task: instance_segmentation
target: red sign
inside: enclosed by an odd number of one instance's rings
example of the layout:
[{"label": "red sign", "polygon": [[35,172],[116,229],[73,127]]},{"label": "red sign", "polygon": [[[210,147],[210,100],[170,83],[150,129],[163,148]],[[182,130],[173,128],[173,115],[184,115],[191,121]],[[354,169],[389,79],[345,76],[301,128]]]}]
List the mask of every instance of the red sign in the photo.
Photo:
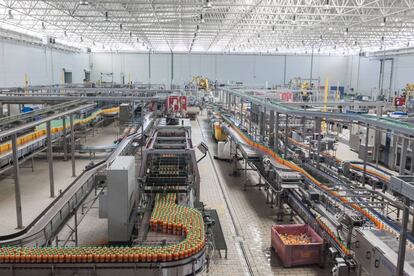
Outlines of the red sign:
[{"label": "red sign", "polygon": [[187,104],[186,97],[187,96],[180,96],[180,98],[181,110],[186,111],[187,109],[186,102]]},{"label": "red sign", "polygon": [[170,112],[177,112],[186,111],[187,109],[187,107],[186,102],[187,104],[186,96],[169,96],[167,100],[167,110]]},{"label": "red sign", "polygon": [[285,102],[292,102],[293,100],[293,93],[291,92],[284,92],[280,93],[280,99]]}]

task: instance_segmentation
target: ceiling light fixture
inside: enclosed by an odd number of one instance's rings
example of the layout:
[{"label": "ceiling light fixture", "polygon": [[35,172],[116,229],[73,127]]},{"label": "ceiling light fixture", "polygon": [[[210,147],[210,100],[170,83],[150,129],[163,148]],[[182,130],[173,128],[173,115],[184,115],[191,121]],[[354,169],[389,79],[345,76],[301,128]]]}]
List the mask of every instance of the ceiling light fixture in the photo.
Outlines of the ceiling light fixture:
[{"label": "ceiling light fixture", "polygon": [[212,8],[212,4],[211,4],[210,0],[206,0],[204,6],[204,8],[208,9]]},{"label": "ceiling light fixture", "polygon": [[8,11],[8,18],[9,20],[13,20],[14,18],[14,14],[13,16],[12,11],[10,8]]},{"label": "ceiling light fixture", "polygon": [[79,3],[79,5],[85,5],[83,6],[89,5],[89,2],[85,0],[80,0]]},{"label": "ceiling light fixture", "polygon": [[326,0],[325,5],[323,7],[324,10],[329,10],[330,8],[330,4],[329,0]]}]

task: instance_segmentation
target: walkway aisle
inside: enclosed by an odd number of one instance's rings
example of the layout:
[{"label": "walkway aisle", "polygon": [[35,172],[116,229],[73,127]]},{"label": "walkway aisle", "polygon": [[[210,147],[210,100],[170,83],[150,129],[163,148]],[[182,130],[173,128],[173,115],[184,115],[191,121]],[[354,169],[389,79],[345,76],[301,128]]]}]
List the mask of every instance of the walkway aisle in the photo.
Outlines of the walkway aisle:
[{"label": "walkway aisle", "polygon": [[[235,177],[229,175],[232,171],[231,164],[211,158],[217,153],[217,145],[211,137],[209,122],[205,116],[199,116],[198,121],[192,123],[194,145],[198,144],[203,138],[209,147],[211,159],[207,157],[198,164],[201,177],[201,199],[208,207],[217,209],[229,249],[229,259],[212,262],[210,275],[241,275],[241,270],[248,274],[246,262],[243,256],[242,250],[237,250],[239,240],[243,245],[248,262],[254,275],[319,275],[330,275],[327,269],[322,269],[317,266],[291,268],[287,269],[283,267],[274,252],[270,250],[270,236],[271,226],[276,222],[274,209],[266,205],[264,191],[256,188],[249,188],[246,193],[242,188],[243,176]],[[219,183],[214,175],[213,162],[216,168],[224,193],[224,197]],[[234,226],[224,198],[226,198],[235,222]],[[249,173],[250,182],[259,181],[253,175]],[[236,234],[235,226],[239,235]]]},{"label": "walkway aisle", "polygon": [[[238,246],[234,227],[222,193],[219,185],[218,180],[215,176],[213,167],[209,155],[199,162],[198,165],[201,181],[200,185],[201,187],[201,200],[206,206],[206,208],[216,209],[218,213],[228,248],[228,258],[224,259],[224,252],[222,252],[222,259],[216,254],[212,261],[211,259],[209,273],[205,273],[205,275],[221,275],[225,276],[240,275],[249,275],[245,261],[243,260],[242,253]],[[203,141],[202,132],[197,121],[192,121],[192,137],[193,145],[196,145]],[[196,151],[198,156],[201,156],[200,152]]]}]

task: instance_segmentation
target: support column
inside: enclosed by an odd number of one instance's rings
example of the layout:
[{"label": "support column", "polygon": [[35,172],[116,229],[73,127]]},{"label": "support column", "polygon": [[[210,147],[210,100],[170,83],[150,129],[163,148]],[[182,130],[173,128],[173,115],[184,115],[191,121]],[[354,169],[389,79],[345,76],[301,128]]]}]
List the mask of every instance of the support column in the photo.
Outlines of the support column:
[{"label": "support column", "polygon": [[411,140],[411,161],[410,174],[412,175],[414,172],[414,140]]},{"label": "support column", "polygon": [[[363,175],[363,186],[365,186],[366,181],[367,183],[366,174],[367,165],[368,151],[369,133],[369,124],[367,124],[366,127],[365,145],[364,153],[363,168],[364,168]],[[375,190],[375,185],[373,187]]]},{"label": "support column", "polygon": [[289,117],[287,113],[286,115],[285,129],[285,133],[284,150],[284,158],[287,159],[288,153],[288,129]]},{"label": "support column", "polygon": [[316,128],[316,120],[314,117],[314,128],[313,133],[310,138],[309,141],[309,146],[308,150],[309,162],[312,162],[312,146],[313,138]]},{"label": "support column", "polygon": [[306,141],[305,140],[306,134],[305,136],[306,132],[306,117],[302,117],[301,121],[302,125],[302,139],[303,141],[302,142]]},{"label": "support column", "polygon": [[144,139],[144,128],[143,130],[144,122],[144,101],[141,101],[141,115],[140,113],[141,121],[141,143],[140,147],[141,161],[143,160],[143,155]]},{"label": "support column", "polygon": [[269,146],[272,150],[273,149],[275,148],[274,141],[274,135],[275,117],[274,110],[270,110],[269,123]]},{"label": "support column", "polygon": [[[380,156],[380,151],[381,137],[381,133],[379,129],[377,128],[375,128],[375,135],[374,144],[373,153],[375,156],[375,163],[377,167],[379,162]],[[377,116],[380,117],[382,116],[382,108],[383,107],[379,106],[377,108]]]},{"label": "support column", "polygon": [[67,138],[66,121],[66,117],[65,115],[62,119],[63,127],[63,146],[64,160],[67,161],[68,149],[67,145],[67,141],[66,136]]},{"label": "support column", "polygon": [[276,152],[279,152],[279,139],[278,135],[279,131],[279,112],[276,112],[275,125],[275,135],[274,139],[275,149]]},{"label": "support column", "polygon": [[374,147],[373,152],[375,155],[375,163],[377,167],[379,162],[380,156],[380,151],[381,137],[381,133],[377,128],[375,131]]},{"label": "support column", "polygon": [[259,126],[259,133],[260,137],[259,141],[261,141],[262,143],[264,136],[264,112],[262,111],[260,111]]},{"label": "support column", "polygon": [[405,174],[406,160],[406,155],[408,144],[408,139],[403,137],[403,141],[401,149],[400,160],[400,166],[399,173],[400,175],[404,175]]},{"label": "support column", "polygon": [[52,142],[51,123],[51,121],[47,121],[46,124],[47,145],[47,156],[49,168],[50,191],[50,197],[54,198],[53,197],[55,196],[54,189],[54,182],[53,163],[53,159]]},{"label": "support column", "polygon": [[77,211],[78,210],[74,209],[74,225],[75,223],[74,228],[75,242],[75,246],[78,246],[78,224]]},{"label": "support column", "polygon": [[70,123],[71,135],[70,133],[71,139],[71,153],[72,171],[72,177],[76,177],[75,157],[75,142],[74,129],[74,125],[73,114],[70,114]]},{"label": "support column", "polygon": [[243,123],[243,101],[242,97],[239,97],[240,101],[240,123],[242,128],[244,128]]},{"label": "support column", "polygon": [[252,108],[250,108],[249,115],[249,129],[248,133],[252,136],[253,133],[252,128],[252,116],[253,118],[252,113]]},{"label": "support column", "polygon": [[403,276],[404,274],[404,265],[406,248],[407,230],[409,214],[409,210],[410,200],[406,197],[404,202],[406,206],[404,207],[402,225],[399,240],[398,258],[397,263],[396,276]]},{"label": "support column", "polygon": [[[321,118],[317,118],[316,123],[315,125],[317,129],[316,129],[318,137],[317,138],[317,147],[316,162],[317,160],[316,166],[319,170],[320,166],[320,160],[321,142]],[[328,132],[328,129],[329,125],[327,124],[326,123],[327,130]]]},{"label": "support column", "polygon": [[391,133],[393,140],[393,146],[392,150],[394,154],[389,154],[390,159],[393,160],[390,162],[389,160],[390,166],[393,170],[394,169],[396,168],[397,159],[396,161],[397,156],[399,140],[399,137],[394,133],[396,132],[391,132],[392,134]]},{"label": "support column", "polygon": [[262,122],[263,126],[262,124],[263,134],[262,141],[264,141],[265,136],[266,138],[267,133],[266,129],[267,129],[266,125],[267,119],[267,112],[266,107],[263,107],[263,120]]},{"label": "support column", "polygon": [[22,215],[21,195],[20,186],[19,165],[19,163],[17,153],[17,134],[13,134],[11,138],[12,138],[12,152],[13,160],[14,176],[15,196],[16,210],[17,222],[17,226],[18,230],[23,228]]}]

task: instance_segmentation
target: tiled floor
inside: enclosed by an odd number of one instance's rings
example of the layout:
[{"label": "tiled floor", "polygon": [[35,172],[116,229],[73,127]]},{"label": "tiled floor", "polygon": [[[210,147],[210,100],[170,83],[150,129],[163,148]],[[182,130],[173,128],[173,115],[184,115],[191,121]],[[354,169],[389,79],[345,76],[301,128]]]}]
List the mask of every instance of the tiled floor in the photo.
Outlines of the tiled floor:
[{"label": "tiled floor", "polygon": [[[212,139],[209,130],[210,126],[206,117],[200,116],[198,120],[192,122],[193,143],[197,144],[203,140],[209,145],[210,156],[198,164],[201,177],[201,199],[207,207],[217,209],[229,251],[227,260],[215,256],[207,275],[330,275],[329,269],[322,269],[317,266],[290,268],[283,268],[274,252],[270,250],[270,226],[276,223],[274,210],[265,204],[265,195],[263,191],[256,188],[243,191],[241,184],[243,180],[241,176],[237,177],[229,176],[233,169],[229,163],[212,159],[216,152],[216,145]],[[253,175],[249,174],[252,182],[259,181]],[[241,248],[240,243],[244,247],[245,257]],[[300,221],[296,217],[294,221]]]},{"label": "tiled floor", "polygon": [[[29,161],[21,165],[20,174],[22,205],[23,224],[27,225],[47,207],[54,199],[50,197],[49,186],[49,173],[47,160],[44,158],[42,159],[35,159],[34,168],[34,172],[29,168],[23,168],[28,166]],[[0,179],[0,235],[8,234],[18,231],[15,228],[17,224],[16,220],[16,216],[14,186],[14,181],[12,177]],[[61,159],[55,158],[53,163],[54,169],[55,193],[58,194],[60,190],[64,190],[73,180],[70,161],[64,161]],[[101,129],[95,130],[95,136],[87,136],[87,145],[103,145],[111,143],[117,135],[119,128],[112,125]],[[96,161],[99,157],[93,160],[89,159],[89,154],[84,157],[76,160],[76,168],[77,174],[80,174],[86,165],[92,161]]]}]

